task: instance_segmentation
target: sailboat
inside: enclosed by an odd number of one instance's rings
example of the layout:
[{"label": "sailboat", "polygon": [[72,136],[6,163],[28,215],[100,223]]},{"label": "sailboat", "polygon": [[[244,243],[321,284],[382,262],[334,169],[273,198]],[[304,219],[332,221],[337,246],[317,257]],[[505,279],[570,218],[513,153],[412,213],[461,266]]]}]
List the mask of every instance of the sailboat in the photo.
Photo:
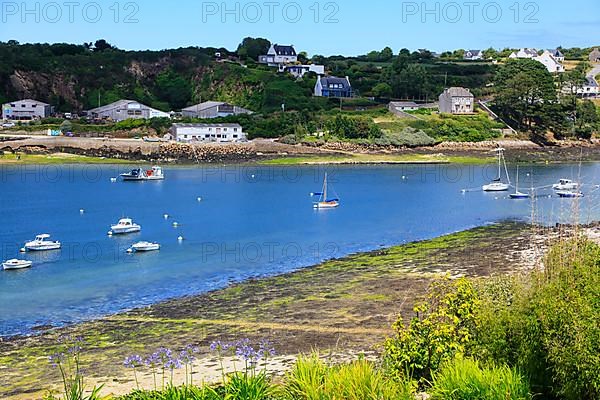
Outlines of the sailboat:
[{"label": "sailboat", "polygon": [[[506,164],[504,153],[505,149],[499,147],[496,151],[498,155],[498,178],[491,183],[482,187],[483,191],[488,192],[498,192],[507,191],[510,187],[510,178]],[[505,174],[506,172],[507,183],[502,182],[502,166],[504,166]]]},{"label": "sailboat", "polygon": [[523,193],[519,191],[519,168],[517,164],[517,173],[516,180],[515,193],[513,193],[509,195],[511,199],[526,199],[530,197],[531,196],[527,193]]},{"label": "sailboat", "polygon": [[326,209],[337,208],[340,204],[340,200],[336,198],[332,199],[328,199],[328,176],[326,172],[323,187],[323,192],[319,194],[320,196],[319,202],[315,203],[314,206],[315,209]]}]

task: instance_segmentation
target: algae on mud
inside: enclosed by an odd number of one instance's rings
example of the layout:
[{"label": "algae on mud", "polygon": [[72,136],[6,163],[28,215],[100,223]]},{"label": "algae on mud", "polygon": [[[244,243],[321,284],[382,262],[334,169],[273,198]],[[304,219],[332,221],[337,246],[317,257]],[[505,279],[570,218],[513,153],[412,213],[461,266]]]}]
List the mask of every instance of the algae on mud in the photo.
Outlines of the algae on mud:
[{"label": "algae on mud", "polygon": [[319,265],[284,275],[244,282],[219,291],[170,301],[95,321],[47,331],[37,336],[14,338],[0,343],[0,359],[4,372],[0,378],[0,397],[45,389],[60,381],[57,372],[50,367],[46,357],[55,351],[59,337],[64,335],[84,337],[87,347],[81,359],[89,374],[96,378],[109,380],[125,373],[121,363],[124,357],[135,352],[147,352],[161,346],[179,348],[191,343],[204,346],[214,339],[232,340],[247,337],[255,339],[269,338],[282,354],[296,354],[314,349],[342,348],[349,350],[364,351],[376,349],[388,333],[398,314],[409,316],[413,305],[422,295],[433,278],[442,274],[484,276],[514,271],[515,266],[523,267],[519,251],[530,249],[532,232],[530,225],[508,222],[457,233],[433,239],[350,256],[325,262]]}]

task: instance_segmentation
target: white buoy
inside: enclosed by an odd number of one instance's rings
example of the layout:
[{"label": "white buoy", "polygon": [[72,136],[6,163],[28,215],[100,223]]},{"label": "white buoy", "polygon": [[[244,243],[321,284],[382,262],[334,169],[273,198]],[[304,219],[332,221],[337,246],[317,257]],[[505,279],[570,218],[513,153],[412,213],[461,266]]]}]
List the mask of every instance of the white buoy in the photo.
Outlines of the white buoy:
[{"label": "white buoy", "polygon": [[177,222],[173,222],[173,227],[178,227],[179,225],[179,223]]},{"label": "white buoy", "polygon": [[117,178],[114,178],[114,177],[109,180],[113,183],[117,182]]},{"label": "white buoy", "polygon": [[406,180],[406,176],[402,176],[402,180]]},{"label": "white buoy", "polygon": [[169,215],[167,214],[165,214],[163,215],[164,219],[168,219],[169,217]]},{"label": "white buoy", "polygon": [[255,177],[255,175],[253,173],[251,177],[254,179]]},{"label": "white buoy", "polygon": [[464,194],[467,192],[466,188],[465,190],[464,188],[461,192]]},{"label": "white buoy", "polygon": [[197,200],[199,202],[201,202],[203,200],[202,197],[198,197]]},{"label": "white buoy", "polygon": [[26,249],[25,248],[21,248],[20,251],[21,253],[25,253],[26,251]]},{"label": "white buoy", "polygon": [[183,236],[179,236],[178,239],[179,243],[180,242],[184,241],[184,237]]},{"label": "white buoy", "polygon": [[113,234],[112,230],[111,232],[110,230],[107,234],[108,236],[112,236]]},{"label": "white buoy", "polygon": [[80,214],[84,214],[85,212],[85,210],[84,209],[80,209]]},{"label": "white buoy", "polygon": [[130,247],[127,251],[128,255],[129,254],[133,253],[134,250],[131,248]]}]

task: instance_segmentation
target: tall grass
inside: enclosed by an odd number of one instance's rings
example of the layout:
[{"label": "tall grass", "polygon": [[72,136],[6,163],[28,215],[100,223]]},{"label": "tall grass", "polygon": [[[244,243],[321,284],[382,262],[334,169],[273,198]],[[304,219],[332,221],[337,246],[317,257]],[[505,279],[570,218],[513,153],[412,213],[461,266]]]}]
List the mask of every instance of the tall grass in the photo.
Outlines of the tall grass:
[{"label": "tall grass", "polygon": [[291,371],[287,374],[284,384],[284,391],[288,399],[300,400],[414,400],[410,384],[392,380],[387,377],[370,362],[362,359],[348,364],[337,366],[327,366],[316,353],[312,355],[300,357]]},{"label": "tall grass", "polygon": [[452,361],[443,365],[439,373],[435,374],[433,380],[433,386],[430,393],[433,400],[526,400],[531,399],[529,383],[517,371],[506,366],[486,368],[481,366],[476,360],[457,358]]}]

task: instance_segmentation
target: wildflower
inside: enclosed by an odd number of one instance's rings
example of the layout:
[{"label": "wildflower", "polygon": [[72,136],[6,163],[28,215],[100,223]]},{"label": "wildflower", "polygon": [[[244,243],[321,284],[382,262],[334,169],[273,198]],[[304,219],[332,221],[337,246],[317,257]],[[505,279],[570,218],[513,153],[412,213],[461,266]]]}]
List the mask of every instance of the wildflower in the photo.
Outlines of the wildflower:
[{"label": "wildflower", "polygon": [[66,355],[63,353],[56,353],[50,356],[49,355],[49,360],[54,367],[56,367],[60,366],[60,364],[64,362],[66,358]]},{"label": "wildflower", "polygon": [[124,366],[127,368],[137,368],[141,367],[144,363],[144,362],[141,356],[137,355],[132,355],[128,357],[127,357],[124,362]]},{"label": "wildflower", "polygon": [[180,369],[182,367],[181,360],[180,360],[176,358],[169,358],[164,365],[165,368],[172,371],[176,369]]},{"label": "wildflower", "polygon": [[276,355],[276,352],[274,348],[272,343],[268,340],[262,340],[259,344],[259,349],[257,353],[259,357],[260,358],[267,359],[272,357]]},{"label": "wildflower", "polygon": [[196,358],[195,354],[199,353],[199,349],[197,346],[189,345],[188,344],[180,353],[180,360],[186,364],[190,364],[193,363]]},{"label": "wildflower", "polygon": [[252,361],[258,359],[258,354],[253,347],[249,344],[249,340],[246,339],[239,342],[236,347],[236,356],[240,357],[246,361]]},{"label": "wildflower", "polygon": [[210,346],[210,351],[221,353],[228,350],[231,346],[230,344],[221,342],[220,340],[216,341],[213,341]]}]

